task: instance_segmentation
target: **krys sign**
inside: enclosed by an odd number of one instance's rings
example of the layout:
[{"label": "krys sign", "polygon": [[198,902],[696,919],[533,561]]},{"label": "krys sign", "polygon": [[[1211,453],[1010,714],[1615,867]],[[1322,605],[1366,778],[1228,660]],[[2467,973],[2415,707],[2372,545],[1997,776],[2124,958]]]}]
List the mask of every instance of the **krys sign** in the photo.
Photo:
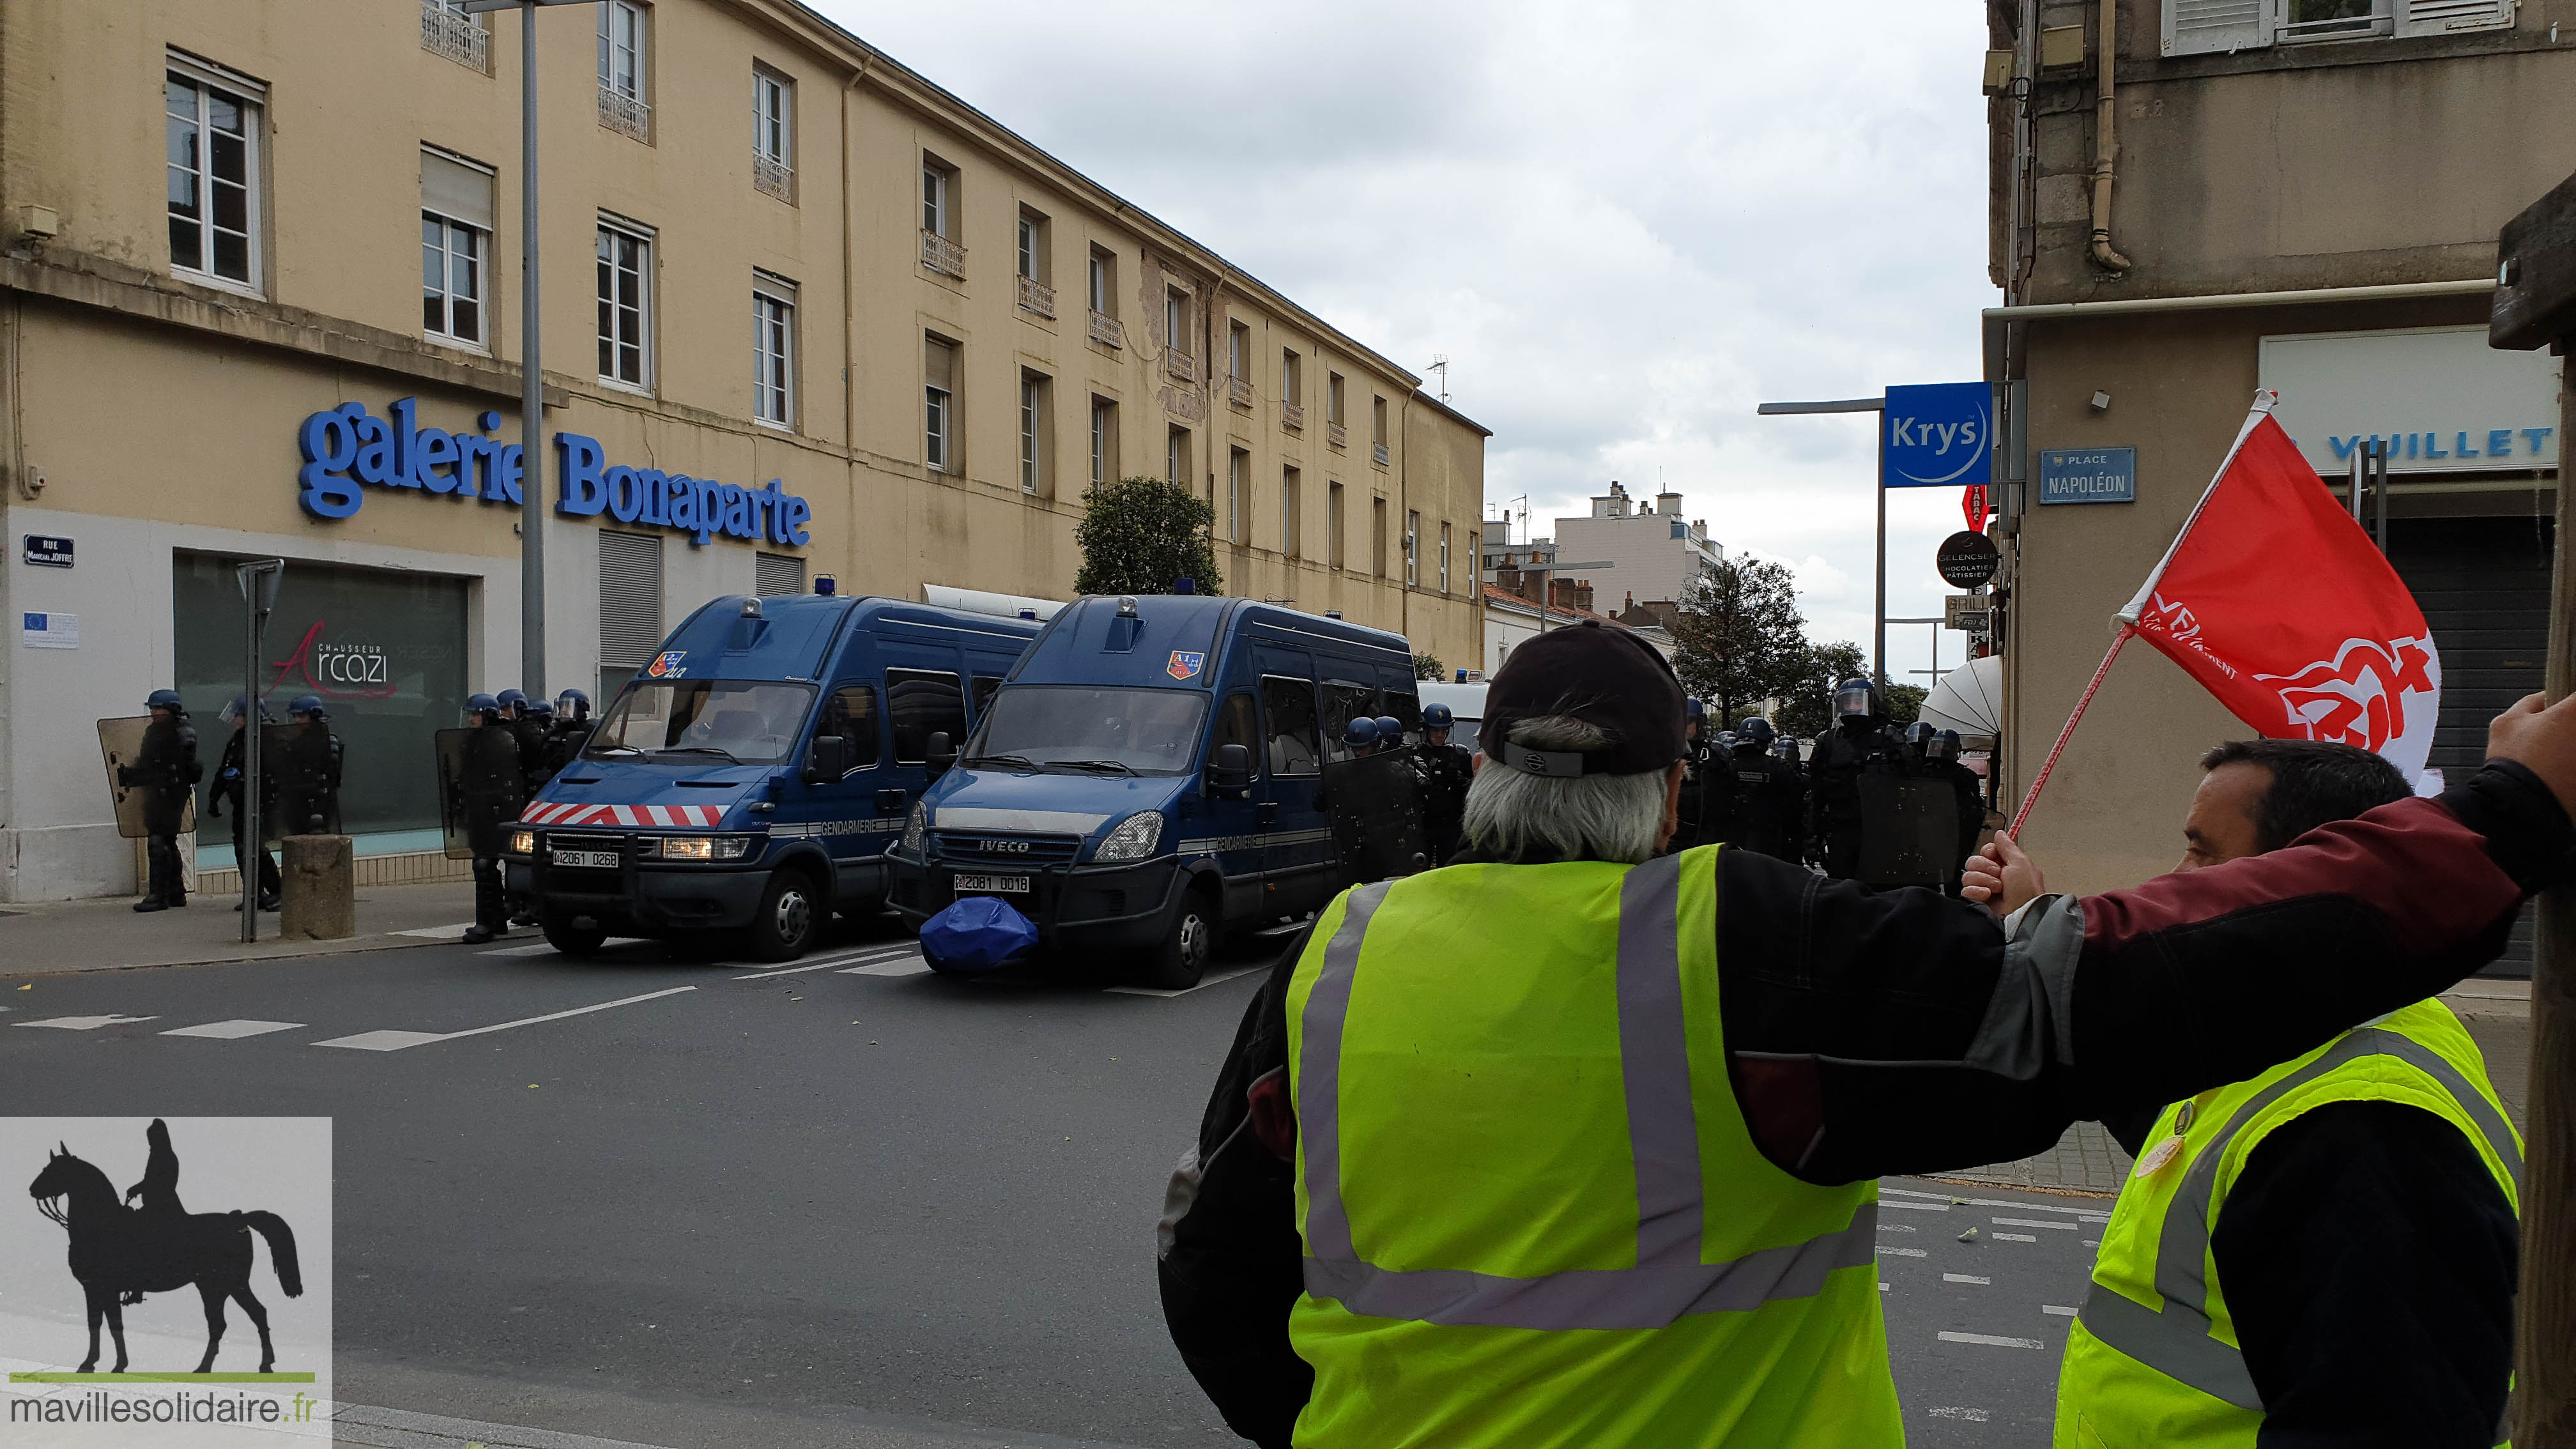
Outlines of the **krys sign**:
[{"label": "krys sign", "polygon": [[[363,505],[365,487],[377,487],[513,507],[523,504],[523,449],[495,438],[501,416],[487,410],[478,420],[481,436],[418,426],[414,397],[392,402],[388,418],[375,416],[360,402],[309,415],[298,430],[300,506],[317,519],[338,520],[354,516]],[[718,536],[797,547],[809,542],[810,505],[804,498],[784,493],[779,479],[757,489],[653,469],[609,464],[599,440],[568,431],[553,435],[558,462],[557,514],[573,517],[607,515],[620,523],[672,529],[703,545]]]}]

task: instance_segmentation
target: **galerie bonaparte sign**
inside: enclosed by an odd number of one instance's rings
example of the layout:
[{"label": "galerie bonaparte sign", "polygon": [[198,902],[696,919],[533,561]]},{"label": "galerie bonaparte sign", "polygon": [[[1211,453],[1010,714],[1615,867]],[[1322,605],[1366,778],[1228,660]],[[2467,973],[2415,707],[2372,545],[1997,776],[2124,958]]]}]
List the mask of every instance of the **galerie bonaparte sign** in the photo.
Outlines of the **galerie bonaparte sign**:
[{"label": "galerie bonaparte sign", "polygon": [[[406,490],[513,507],[522,505],[524,464],[521,446],[496,438],[501,415],[489,410],[478,418],[481,436],[418,426],[415,397],[404,397],[389,405],[390,418],[378,417],[357,401],[308,415],[300,427],[299,501],[308,515],[327,520],[347,519],[361,510],[367,487]],[[671,529],[701,547],[716,537],[803,547],[812,511],[807,499],[784,493],[778,478],[757,489],[648,468],[609,465],[598,439],[560,431],[553,438],[558,460],[558,514],[573,517],[606,515],[619,523]]]}]

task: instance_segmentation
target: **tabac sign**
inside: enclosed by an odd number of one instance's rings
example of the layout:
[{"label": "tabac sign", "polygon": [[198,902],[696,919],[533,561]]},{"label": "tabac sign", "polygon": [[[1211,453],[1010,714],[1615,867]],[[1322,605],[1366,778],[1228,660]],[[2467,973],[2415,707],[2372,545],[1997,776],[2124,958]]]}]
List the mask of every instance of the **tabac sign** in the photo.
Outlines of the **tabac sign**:
[{"label": "tabac sign", "polygon": [[[524,465],[521,446],[498,439],[499,413],[487,410],[478,418],[479,435],[418,426],[416,398],[395,400],[381,418],[356,401],[307,416],[299,430],[299,500],[306,513],[323,520],[344,520],[360,511],[368,488],[411,491],[421,496],[516,508],[523,503]],[[804,498],[786,494],[777,478],[758,489],[654,469],[610,464],[597,438],[560,431],[553,438],[558,461],[557,514],[570,517],[608,516],[621,524],[671,529],[701,546],[718,537],[788,546],[806,545],[812,508]]]}]

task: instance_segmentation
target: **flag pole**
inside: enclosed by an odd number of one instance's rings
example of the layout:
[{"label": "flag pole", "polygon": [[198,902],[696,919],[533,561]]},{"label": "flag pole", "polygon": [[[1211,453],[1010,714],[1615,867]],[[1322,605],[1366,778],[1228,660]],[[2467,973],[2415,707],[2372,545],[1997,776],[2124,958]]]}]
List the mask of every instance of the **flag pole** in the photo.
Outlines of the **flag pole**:
[{"label": "flag pole", "polygon": [[2122,621],[2108,650],[2065,724],[2012,821],[2007,833],[2018,841],[2023,826],[2077,726],[2123,647],[2137,633],[2133,623]]}]

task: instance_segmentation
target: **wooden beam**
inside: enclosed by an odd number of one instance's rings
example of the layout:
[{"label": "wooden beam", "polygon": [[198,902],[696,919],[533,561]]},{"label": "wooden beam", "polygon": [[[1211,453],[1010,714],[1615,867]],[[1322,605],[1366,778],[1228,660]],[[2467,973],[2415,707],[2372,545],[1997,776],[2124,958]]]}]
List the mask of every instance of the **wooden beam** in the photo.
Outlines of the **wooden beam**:
[{"label": "wooden beam", "polygon": [[2490,347],[2526,351],[2562,342],[2576,332],[2576,176],[2570,177],[2505,225],[2499,236],[2498,284],[2491,310]]}]

